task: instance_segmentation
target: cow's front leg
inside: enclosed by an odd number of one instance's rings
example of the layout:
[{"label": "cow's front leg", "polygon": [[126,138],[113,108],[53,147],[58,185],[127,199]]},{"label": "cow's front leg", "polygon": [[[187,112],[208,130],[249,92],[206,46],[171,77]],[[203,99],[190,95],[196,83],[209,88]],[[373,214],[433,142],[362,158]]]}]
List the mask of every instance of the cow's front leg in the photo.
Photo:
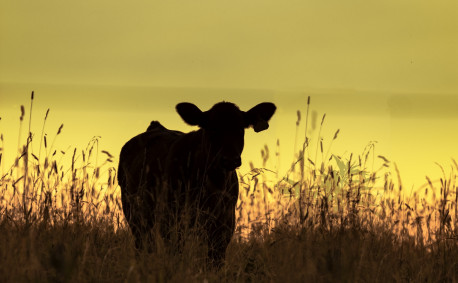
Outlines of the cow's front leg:
[{"label": "cow's front leg", "polygon": [[235,224],[233,221],[231,221],[224,223],[214,223],[217,225],[210,225],[212,226],[209,231],[208,238],[208,260],[209,265],[217,269],[221,268],[224,264],[226,254],[226,250],[230,242],[234,232]]}]

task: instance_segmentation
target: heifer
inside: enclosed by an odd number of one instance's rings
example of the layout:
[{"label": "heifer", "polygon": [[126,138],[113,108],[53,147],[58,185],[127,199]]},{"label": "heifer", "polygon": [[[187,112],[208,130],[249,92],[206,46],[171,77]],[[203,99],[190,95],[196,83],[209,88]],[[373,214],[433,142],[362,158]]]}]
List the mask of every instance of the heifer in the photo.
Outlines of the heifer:
[{"label": "heifer", "polygon": [[241,165],[241,155],[244,145],[244,129],[252,126],[256,133],[268,129],[268,122],[276,110],[276,106],[271,103],[261,103],[246,112],[242,111],[234,104],[227,102],[221,102],[204,112],[192,103],[179,103],[176,107],[176,111],[187,124],[201,128],[187,134],[177,131],[168,130],[157,121],[153,121],[145,132],[129,140],[123,147],[121,151],[118,172],[118,180],[121,190],[123,210],[127,221],[134,236],[137,249],[144,249],[146,243],[151,240],[151,229],[158,231],[164,239],[171,239],[173,230],[178,236],[189,227],[199,227],[208,245],[208,258],[214,265],[219,265],[224,261],[226,249],[235,230],[235,209],[239,190],[238,179],[235,169]]}]

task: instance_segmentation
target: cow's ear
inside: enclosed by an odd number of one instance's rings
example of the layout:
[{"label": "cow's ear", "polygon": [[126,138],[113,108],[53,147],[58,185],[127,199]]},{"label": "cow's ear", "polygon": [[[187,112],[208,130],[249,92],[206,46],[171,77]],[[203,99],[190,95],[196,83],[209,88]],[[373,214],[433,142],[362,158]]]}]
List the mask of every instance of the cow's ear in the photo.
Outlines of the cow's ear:
[{"label": "cow's ear", "polygon": [[191,103],[180,103],[176,105],[176,110],[183,120],[188,124],[194,126],[201,126],[202,124],[203,116],[203,112],[195,105]]},{"label": "cow's ear", "polygon": [[271,118],[275,112],[276,106],[272,103],[263,102],[257,105],[245,113],[245,119],[246,127],[252,126],[255,132],[259,132],[268,129],[269,125],[268,123]]}]

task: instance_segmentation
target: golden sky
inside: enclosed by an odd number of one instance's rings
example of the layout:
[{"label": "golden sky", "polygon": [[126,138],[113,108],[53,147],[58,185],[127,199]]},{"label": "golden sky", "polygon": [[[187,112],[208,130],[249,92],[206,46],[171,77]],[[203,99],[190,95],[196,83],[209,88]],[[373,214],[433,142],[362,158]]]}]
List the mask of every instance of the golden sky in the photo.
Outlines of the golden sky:
[{"label": "golden sky", "polygon": [[186,100],[194,102],[204,109],[223,99],[233,101],[246,111],[260,101],[274,101],[279,107],[268,133],[247,133],[246,159],[257,159],[264,141],[273,149],[277,138],[281,141],[283,159],[280,167],[285,168],[292,156],[295,132],[296,110],[305,111],[306,96],[312,95],[312,107],[320,121],[322,113],[328,114],[323,135],[329,141],[337,128],[341,129],[339,141],[332,146],[337,153],[360,152],[369,141],[378,140],[377,152],[397,161],[407,179],[416,184],[423,183],[425,174],[437,175],[436,161],[448,166],[452,157],[458,158],[456,143],[458,136],[458,2],[451,0],[428,1],[424,0],[413,1],[386,0],[272,1],[266,0],[200,1],[122,1],[0,0],[0,130],[9,141],[6,148],[17,145],[19,105],[28,103],[31,89],[36,91],[34,126],[41,132],[41,120],[47,108],[52,108],[48,128],[50,136],[61,123],[65,124],[60,147],[72,145],[82,147],[94,136],[102,135],[102,144],[116,156],[124,141],[144,130],[151,120],[162,120],[166,126],[187,131],[194,129],[184,125],[174,110],[175,103]]},{"label": "golden sky", "polygon": [[0,6],[0,81],[50,83],[122,84],[185,87],[204,87],[282,89],[313,87],[332,89],[341,88],[419,92],[458,92],[458,16],[458,2],[451,0],[392,0],[376,1],[358,0],[298,1],[246,0],[225,1],[203,0],[194,1],[154,0],[118,1],[2,0]]}]

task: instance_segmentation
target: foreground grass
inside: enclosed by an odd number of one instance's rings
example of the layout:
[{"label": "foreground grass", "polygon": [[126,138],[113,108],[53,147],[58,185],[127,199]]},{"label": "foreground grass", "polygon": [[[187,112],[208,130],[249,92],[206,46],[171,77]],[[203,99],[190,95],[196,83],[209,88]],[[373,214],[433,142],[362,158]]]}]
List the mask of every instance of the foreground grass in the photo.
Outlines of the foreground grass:
[{"label": "foreground grass", "polygon": [[136,256],[133,250],[132,238],[126,229],[114,230],[112,225],[105,223],[42,225],[35,225],[31,227],[17,226],[7,220],[0,222],[0,282],[7,282],[175,282],[217,282],[221,281],[236,282],[435,282],[456,282],[458,273],[458,246],[456,240],[445,240],[430,246],[418,246],[413,239],[398,240],[392,232],[380,227],[373,227],[371,231],[357,225],[351,228],[338,228],[327,230],[322,228],[280,226],[273,231],[259,231],[242,241],[236,237],[229,247],[226,266],[218,271],[206,269],[201,251],[196,247],[186,249],[182,255],[172,255],[165,253],[140,254]]},{"label": "foreground grass", "polygon": [[[43,132],[38,142],[30,132],[13,165],[0,175],[0,282],[226,282],[458,282],[458,192],[457,179],[458,165],[454,160],[448,175],[443,168],[443,177],[437,181],[430,181],[421,189],[406,195],[396,166],[383,156],[374,156],[374,144],[369,144],[360,156],[339,157],[323,150],[323,139],[318,133],[317,149],[311,150],[308,136],[286,176],[279,177],[273,172],[264,168],[269,156],[268,146],[262,149],[264,164],[239,177],[241,187],[236,211],[237,231],[227,251],[226,265],[221,270],[210,270],[205,263],[206,247],[196,239],[187,240],[182,254],[171,254],[161,245],[152,253],[135,254],[132,236],[126,226],[121,209],[119,187],[116,183],[116,173],[114,158],[110,153],[98,149],[98,139],[91,140],[85,149],[65,152],[53,149],[54,142],[62,129],[61,125],[50,146]],[[22,107],[21,126],[25,114]],[[338,130],[329,145],[337,138]],[[44,132],[47,113],[43,125]]]}]

